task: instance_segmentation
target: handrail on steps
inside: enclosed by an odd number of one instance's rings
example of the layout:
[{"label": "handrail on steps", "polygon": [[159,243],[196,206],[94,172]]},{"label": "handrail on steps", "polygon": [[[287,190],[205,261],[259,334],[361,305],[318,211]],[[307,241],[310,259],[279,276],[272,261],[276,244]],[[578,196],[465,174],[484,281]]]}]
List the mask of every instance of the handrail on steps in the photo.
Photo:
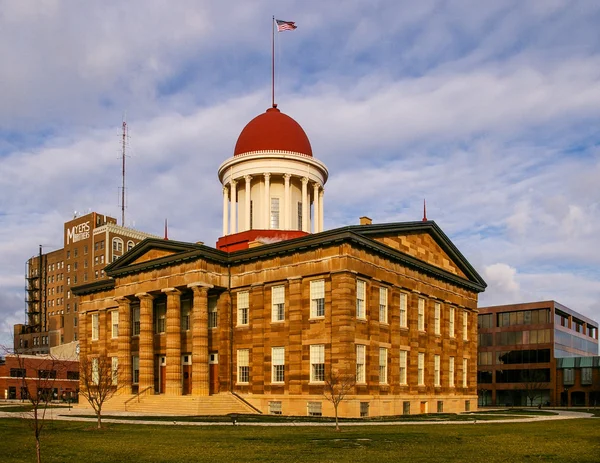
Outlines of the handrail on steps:
[{"label": "handrail on steps", "polygon": [[153,388],[153,386],[149,386],[138,392],[135,395],[124,402],[124,406],[126,411],[127,411],[127,404],[131,401],[137,398],[137,400],[138,404],[140,400],[139,398],[141,394],[152,388]]},{"label": "handrail on steps", "polygon": [[254,406],[245,399],[233,391],[229,391],[232,395],[238,399],[251,408],[259,414],[263,414],[263,412],[261,410]]}]

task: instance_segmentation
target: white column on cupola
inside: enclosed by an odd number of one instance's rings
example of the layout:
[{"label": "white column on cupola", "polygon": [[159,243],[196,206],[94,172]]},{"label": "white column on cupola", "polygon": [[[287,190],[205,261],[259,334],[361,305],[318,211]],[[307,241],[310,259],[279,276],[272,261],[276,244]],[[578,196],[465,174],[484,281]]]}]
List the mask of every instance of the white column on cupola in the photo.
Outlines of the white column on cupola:
[{"label": "white column on cupola", "polygon": [[264,229],[270,229],[270,177],[271,173],[264,173],[264,185],[265,189],[263,210],[264,216]]},{"label": "white column on cupola", "polygon": [[228,234],[228,217],[229,209],[228,211],[229,201],[229,190],[227,186],[223,186],[223,236],[229,235]]},{"label": "white column on cupola", "polygon": [[320,216],[319,205],[319,185],[316,181],[313,186],[313,227],[314,233],[319,233],[319,220]]},{"label": "white column on cupola", "polygon": [[291,229],[291,212],[293,209],[291,204],[290,193],[290,184],[291,174],[284,174],[284,193],[283,216],[283,224],[282,229],[287,230]]},{"label": "white column on cupola", "polygon": [[318,231],[322,232],[324,228],[324,189],[325,188],[321,187],[319,195],[319,220],[320,230]]},{"label": "white column on cupola", "polygon": [[237,191],[236,189],[237,181],[232,179],[230,183],[231,185],[230,203],[230,207],[231,219],[230,218],[231,226],[231,234],[237,233],[237,225],[236,221],[237,217]]},{"label": "white column on cupola", "polygon": [[308,227],[308,219],[310,208],[307,187],[308,189],[308,178],[303,176],[302,181],[302,231],[309,232]]},{"label": "white column on cupola", "polygon": [[246,174],[245,179],[245,229],[250,231],[251,227],[251,184],[252,176]]}]

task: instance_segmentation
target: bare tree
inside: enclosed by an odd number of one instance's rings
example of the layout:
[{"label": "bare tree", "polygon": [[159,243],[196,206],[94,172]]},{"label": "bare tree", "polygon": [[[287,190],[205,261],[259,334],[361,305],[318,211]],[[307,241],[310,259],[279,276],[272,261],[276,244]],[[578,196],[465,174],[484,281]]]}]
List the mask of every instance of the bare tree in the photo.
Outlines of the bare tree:
[{"label": "bare tree", "polygon": [[535,399],[539,397],[540,399],[540,405],[541,403],[542,395],[542,391],[548,388],[547,380],[542,372],[538,370],[523,370],[522,375],[523,384],[525,389],[526,395],[530,402],[530,406],[532,406]]},{"label": "bare tree", "polygon": [[335,427],[336,431],[340,431],[338,415],[338,410],[339,404],[343,401],[354,386],[356,382],[356,374],[341,372],[332,368],[325,379],[325,384],[323,394],[327,400],[333,404],[335,416]]},{"label": "bare tree", "polygon": [[36,454],[37,462],[41,463],[41,437],[46,418],[46,413],[55,395],[55,381],[65,367],[64,363],[50,355],[26,355],[18,353],[6,355],[16,359],[17,370],[10,373],[19,378],[21,400],[29,402],[31,409],[23,414],[34,433],[36,445]]},{"label": "bare tree", "polygon": [[93,409],[97,418],[97,429],[102,428],[102,409],[105,402],[115,395],[118,389],[118,366],[115,359],[104,354],[92,357],[82,357],[80,360],[80,394],[86,399]]}]

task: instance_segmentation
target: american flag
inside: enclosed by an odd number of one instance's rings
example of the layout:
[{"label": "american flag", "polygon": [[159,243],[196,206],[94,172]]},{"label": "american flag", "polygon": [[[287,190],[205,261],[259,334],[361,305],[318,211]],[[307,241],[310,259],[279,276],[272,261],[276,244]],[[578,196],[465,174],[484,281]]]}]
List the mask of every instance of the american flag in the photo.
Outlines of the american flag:
[{"label": "american flag", "polygon": [[295,24],[295,22],[289,21],[285,21],[276,19],[277,27],[278,32],[289,30],[293,30],[297,28]]}]

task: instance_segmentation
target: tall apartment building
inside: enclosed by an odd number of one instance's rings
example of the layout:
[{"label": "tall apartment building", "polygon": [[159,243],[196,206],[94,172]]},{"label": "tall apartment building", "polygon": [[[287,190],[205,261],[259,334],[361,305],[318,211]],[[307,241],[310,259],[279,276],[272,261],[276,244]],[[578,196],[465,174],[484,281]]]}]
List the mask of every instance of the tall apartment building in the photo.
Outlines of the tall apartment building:
[{"label": "tall apartment building", "polygon": [[223,194],[223,234],[215,248],[200,244],[148,239],[106,268],[107,279],[86,283],[73,289],[80,298],[81,356],[93,359],[106,354],[118,370],[119,394],[104,409],[148,407],[155,411],[174,411],[191,414],[234,412],[247,403],[265,413],[316,416],[333,414],[333,407],[323,396],[328,381],[338,375],[351,378],[353,387],[340,407],[341,416],[360,416],[463,411],[476,408],[476,323],[478,294],[485,289],[485,282],[433,221],[375,224],[363,217],[359,225],[324,231],[323,223],[324,187],[329,171],[313,154],[308,138],[298,123],[274,107],[252,120],[240,134],[233,155],[222,164],[218,172]]},{"label": "tall apartment building", "polygon": [[73,286],[105,278],[104,267],[117,259],[145,238],[155,236],[118,225],[116,219],[94,212],[75,217],[64,224],[64,248],[45,253],[41,247],[38,255],[30,258],[26,266],[26,323],[14,325],[14,347],[17,352],[30,354],[49,353],[52,347],[78,340],[78,298],[70,291]]},{"label": "tall apartment building", "polygon": [[566,401],[560,396],[563,391],[562,383],[557,380],[557,358],[589,357],[598,355],[598,323],[554,301],[541,301],[537,302],[479,308],[478,323],[478,392],[480,405],[514,405],[541,404],[560,405]]}]

